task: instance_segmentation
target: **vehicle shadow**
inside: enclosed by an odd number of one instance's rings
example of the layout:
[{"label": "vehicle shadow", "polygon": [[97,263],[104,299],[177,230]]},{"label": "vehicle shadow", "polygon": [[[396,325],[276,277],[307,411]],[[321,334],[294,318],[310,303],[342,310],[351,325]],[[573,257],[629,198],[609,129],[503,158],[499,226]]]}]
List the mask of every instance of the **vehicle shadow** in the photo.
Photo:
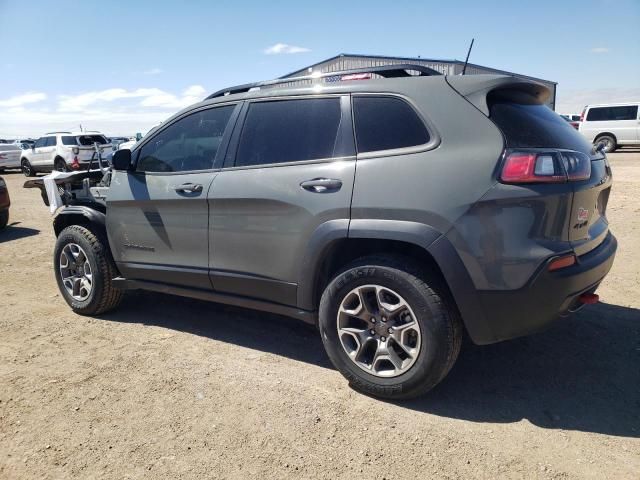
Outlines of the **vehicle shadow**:
[{"label": "vehicle shadow", "polygon": [[[542,428],[574,430],[629,437],[640,437],[640,310],[601,303],[558,322],[547,331],[536,335],[488,346],[466,345],[453,369],[443,382],[425,397],[407,402],[393,402],[399,407],[440,416],[478,422],[496,423],[517,422],[525,419]],[[327,368],[333,368],[326,357],[319,336],[314,328],[292,319],[270,314],[147,292],[132,292],[118,311],[105,315],[107,320],[149,324],[177,330],[283,356]]]},{"label": "vehicle shadow", "polygon": [[23,227],[17,226],[20,222],[9,223],[6,228],[0,230],[0,243],[6,242],[19,239],[36,235],[40,233],[40,230],[27,227]]}]

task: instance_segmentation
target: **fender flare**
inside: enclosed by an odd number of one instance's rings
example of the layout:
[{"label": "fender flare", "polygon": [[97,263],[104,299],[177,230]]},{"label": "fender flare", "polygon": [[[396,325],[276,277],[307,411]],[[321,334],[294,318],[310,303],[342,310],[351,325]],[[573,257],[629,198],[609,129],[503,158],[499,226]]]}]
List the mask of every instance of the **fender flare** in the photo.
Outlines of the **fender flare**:
[{"label": "fender flare", "polygon": [[85,224],[87,223],[97,225],[104,231],[106,228],[106,217],[105,213],[85,205],[71,205],[61,209],[53,220],[54,231],[57,237],[64,228],[70,225],[77,224]]},{"label": "fender flare", "polygon": [[328,221],[319,226],[313,234],[308,245],[304,260],[301,266],[297,293],[298,307],[307,310],[316,310],[317,306],[313,302],[319,270],[325,255],[336,241],[347,238],[391,240],[406,242],[422,248],[431,256],[440,270],[462,317],[463,321],[471,339],[478,344],[492,343],[495,336],[489,326],[476,288],[456,249],[447,237],[431,226],[416,222],[395,220],[357,219],[349,221],[345,219]]}]

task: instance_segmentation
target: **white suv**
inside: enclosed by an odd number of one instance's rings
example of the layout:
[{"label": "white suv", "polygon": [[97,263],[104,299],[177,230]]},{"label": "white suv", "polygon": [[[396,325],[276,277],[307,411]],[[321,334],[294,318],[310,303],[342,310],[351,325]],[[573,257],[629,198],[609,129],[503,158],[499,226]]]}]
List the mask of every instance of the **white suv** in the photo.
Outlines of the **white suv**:
[{"label": "white suv", "polygon": [[589,105],[584,108],[578,129],[593,144],[603,143],[605,152],[610,153],[620,146],[629,145],[640,145],[640,120],[639,113],[640,102],[630,102],[626,103]]},{"label": "white suv", "polygon": [[48,172],[53,170],[64,171],[78,170],[88,166],[92,159],[97,160],[94,143],[98,143],[100,151],[107,155],[111,150],[111,145],[109,141],[103,134],[94,131],[86,132],[77,133],[71,132],[54,132],[48,133],[36,141],[32,148],[23,151],[20,165],[25,176],[35,176],[37,172]]}]

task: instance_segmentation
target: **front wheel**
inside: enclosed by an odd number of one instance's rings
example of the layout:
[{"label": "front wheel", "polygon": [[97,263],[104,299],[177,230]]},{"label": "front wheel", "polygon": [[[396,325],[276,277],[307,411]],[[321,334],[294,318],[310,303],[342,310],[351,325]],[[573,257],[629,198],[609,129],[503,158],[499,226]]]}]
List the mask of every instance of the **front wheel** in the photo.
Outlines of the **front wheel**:
[{"label": "front wheel", "polygon": [[320,331],[325,348],[333,364],[349,381],[354,388],[374,396],[391,399],[407,399],[426,393],[445,377],[454,364],[460,350],[462,335],[461,323],[455,307],[435,280],[427,280],[428,276],[414,268],[409,260],[390,256],[372,256],[360,260],[349,266],[332,280],[322,295],[319,314]]},{"label": "front wheel", "polygon": [[113,287],[112,280],[116,275],[116,267],[109,251],[107,243],[101,236],[82,226],[73,225],[64,229],[58,237],[54,252],[54,268],[57,282],[61,293],[74,312],[84,315],[99,315],[118,306],[122,298],[122,291]]},{"label": "front wheel", "polygon": [[21,167],[23,174],[27,177],[32,177],[36,176],[36,172],[33,168],[30,163],[27,159],[23,159],[21,162]]},{"label": "front wheel", "polygon": [[0,230],[5,228],[8,224],[9,218],[9,210],[7,209],[3,211],[0,211]]}]

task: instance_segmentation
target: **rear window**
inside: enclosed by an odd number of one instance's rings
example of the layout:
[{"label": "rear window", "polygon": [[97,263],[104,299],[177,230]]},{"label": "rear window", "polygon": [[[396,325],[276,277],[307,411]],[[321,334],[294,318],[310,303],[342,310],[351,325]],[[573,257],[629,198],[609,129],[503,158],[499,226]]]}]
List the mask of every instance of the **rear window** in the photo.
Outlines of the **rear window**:
[{"label": "rear window", "polygon": [[600,121],[633,120],[637,119],[638,106],[613,106],[611,107],[598,107],[590,108],[586,120],[589,121]]},{"label": "rear window", "polygon": [[590,153],[592,147],[581,134],[568,122],[545,105],[523,101],[511,101],[507,99],[493,98],[489,95],[488,101],[491,119],[500,129],[504,136],[508,148],[561,148]]},{"label": "rear window", "polygon": [[82,135],[77,137],[77,141],[79,145],[84,146],[92,146],[95,142],[101,145],[109,143],[108,142],[105,137],[101,135]]},{"label": "rear window", "polygon": [[365,97],[354,97],[353,101],[357,147],[359,153],[387,150],[421,145],[428,143],[430,138],[427,129],[412,107],[408,103],[401,99],[393,97],[379,97],[367,96]]}]

